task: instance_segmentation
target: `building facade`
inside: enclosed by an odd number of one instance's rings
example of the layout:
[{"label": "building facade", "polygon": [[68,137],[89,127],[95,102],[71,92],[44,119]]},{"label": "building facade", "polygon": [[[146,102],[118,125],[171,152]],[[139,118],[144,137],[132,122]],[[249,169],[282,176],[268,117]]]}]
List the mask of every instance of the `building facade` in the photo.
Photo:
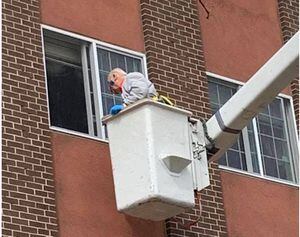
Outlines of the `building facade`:
[{"label": "building facade", "polygon": [[238,140],[218,162],[209,163],[211,185],[200,192],[195,192],[196,207],[166,221],[156,222],[134,218],[118,212],[116,208],[107,134],[100,119],[108,113],[111,106],[122,102],[121,98],[110,93],[105,79],[111,69],[119,67],[128,72],[139,71],[145,75],[153,82],[160,93],[168,96],[175,101],[176,106],[192,112],[195,118],[208,119],[290,38],[298,31],[299,2],[295,0],[239,1],[186,0],[139,0],[122,1],[70,0],[2,0],[2,7],[2,210],[2,236],[98,236],[145,237],[176,236],[246,236],[298,236],[299,229],[298,202],[299,196],[298,149],[297,145],[299,126],[299,79],[295,78],[292,84],[281,92],[242,132]]}]

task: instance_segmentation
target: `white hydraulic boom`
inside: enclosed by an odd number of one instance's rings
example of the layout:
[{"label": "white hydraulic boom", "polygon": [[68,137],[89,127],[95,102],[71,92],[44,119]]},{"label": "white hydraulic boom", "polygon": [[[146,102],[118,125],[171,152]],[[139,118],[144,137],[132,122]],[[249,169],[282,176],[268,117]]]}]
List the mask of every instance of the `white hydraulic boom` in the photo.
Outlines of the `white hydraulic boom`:
[{"label": "white hydraulic boom", "polygon": [[208,149],[213,146],[211,150],[214,154],[209,161],[214,161],[220,158],[225,153],[227,149],[231,147],[237,139],[240,132],[250,121],[254,117],[268,104],[294,79],[299,75],[299,31],[293,37],[270,58],[249,80],[230,100],[221,107],[217,113],[206,122],[208,136],[212,139],[206,140],[206,146]]}]

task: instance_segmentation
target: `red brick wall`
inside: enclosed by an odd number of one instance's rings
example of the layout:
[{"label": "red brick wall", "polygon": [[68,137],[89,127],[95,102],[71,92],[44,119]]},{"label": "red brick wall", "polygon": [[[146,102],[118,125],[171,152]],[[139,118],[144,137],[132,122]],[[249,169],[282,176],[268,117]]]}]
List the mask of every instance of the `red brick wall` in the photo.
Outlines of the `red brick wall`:
[{"label": "red brick wall", "polygon": [[69,31],[77,33],[106,42],[134,50],[144,52],[144,48],[143,35],[141,27],[140,8],[139,0],[122,1],[118,0],[88,0],[84,1],[80,0],[41,0],[41,22],[44,24],[49,25]]},{"label": "red brick wall", "polygon": [[3,236],[56,236],[57,226],[53,176],[48,119],[42,50],[41,35],[39,20],[39,0],[2,0],[2,45],[3,49],[2,86],[3,93],[2,102],[2,117],[3,121],[2,128],[3,133],[2,142],[2,188],[3,226],[2,230]]},{"label": "red brick wall", "polygon": [[[282,32],[282,36],[284,43],[288,41],[299,29],[299,1],[297,0],[278,0],[278,8],[281,27]],[[295,112],[298,134],[299,132],[299,78],[298,76],[291,84],[291,91],[292,93]]]},{"label": "red brick wall", "polygon": [[221,173],[222,185],[228,232],[228,236],[233,237],[287,237],[294,237],[299,236],[299,188],[292,186],[279,183],[257,177],[251,177],[229,171],[223,170]]},{"label": "red brick wall", "polygon": [[[195,117],[207,119],[211,114],[208,101],[207,83],[199,22],[197,4],[197,0],[177,1],[141,0],[141,10],[147,60],[148,72],[149,77],[155,84],[158,89],[162,94],[170,96],[175,101],[177,106],[184,108],[193,112]],[[216,164],[212,164],[210,168],[211,186],[195,196],[200,196],[201,207],[198,205],[192,210],[173,218],[169,219],[166,224],[168,236],[226,236],[226,226],[219,171]],[[200,214],[202,217],[199,222],[190,227],[184,227],[180,222],[185,223],[189,223],[197,219]],[[196,204],[200,200],[196,197]]]}]

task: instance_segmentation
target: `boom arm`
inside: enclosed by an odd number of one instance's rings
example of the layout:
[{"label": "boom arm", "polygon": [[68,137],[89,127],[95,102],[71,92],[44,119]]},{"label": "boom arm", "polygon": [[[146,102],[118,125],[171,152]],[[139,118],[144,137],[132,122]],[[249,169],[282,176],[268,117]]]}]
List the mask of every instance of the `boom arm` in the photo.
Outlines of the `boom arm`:
[{"label": "boom arm", "polygon": [[[227,149],[231,147],[237,139],[240,132],[250,121],[254,117],[268,104],[294,79],[298,76],[299,66],[299,30],[295,35],[266,62],[250,79],[228,102],[223,105],[217,113],[206,122],[207,131],[209,136],[214,140],[214,148],[211,150],[214,154],[209,161],[213,161],[218,159],[225,153]],[[213,145],[207,140],[206,145],[208,148]]]}]

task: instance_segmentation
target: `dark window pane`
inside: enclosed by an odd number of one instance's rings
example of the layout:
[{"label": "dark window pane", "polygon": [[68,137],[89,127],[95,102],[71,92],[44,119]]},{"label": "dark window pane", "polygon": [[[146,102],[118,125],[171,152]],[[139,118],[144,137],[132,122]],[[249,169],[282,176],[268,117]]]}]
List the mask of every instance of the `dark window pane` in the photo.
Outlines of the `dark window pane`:
[{"label": "dark window pane", "polygon": [[265,170],[265,174],[269,176],[275,177],[279,177],[278,173],[277,168],[276,160],[271,158],[265,157],[264,158]]},{"label": "dark window pane", "polygon": [[118,104],[123,104],[123,101],[121,97],[115,97],[115,103]]},{"label": "dark window pane", "polygon": [[46,56],[57,60],[66,62],[74,65],[81,66],[81,50],[79,45],[74,44],[62,41],[57,39],[45,37],[45,50]]},{"label": "dark window pane", "polygon": [[212,112],[212,114],[214,114],[219,110],[219,106],[217,104],[211,103],[210,105]]},{"label": "dark window pane", "polygon": [[283,120],[275,119],[273,117],[272,121],[273,133],[275,137],[282,138],[284,139],[285,137],[284,122]]},{"label": "dark window pane", "polygon": [[220,102],[221,104],[225,104],[231,97],[232,96],[231,93],[231,88],[229,88],[224,86],[220,86],[219,84],[218,88],[219,90],[219,94]]},{"label": "dark window pane", "polygon": [[261,114],[269,115],[269,106],[268,105],[263,109],[263,111],[259,113]]},{"label": "dark window pane", "polygon": [[134,59],[134,70],[135,72],[139,72],[142,73],[141,62],[140,60],[136,59]]},{"label": "dark window pane", "polygon": [[82,69],[77,66],[72,66],[71,64],[67,64],[47,59],[46,62],[47,74],[47,78],[49,98],[51,125],[81,132],[88,133],[87,117],[86,108],[84,87],[83,80]]},{"label": "dark window pane", "polygon": [[292,181],[292,179],[291,168],[290,163],[282,161],[278,161],[279,175],[281,179],[284,179]]},{"label": "dark window pane", "polygon": [[275,144],[277,156],[277,158],[285,161],[289,161],[289,157],[288,150],[287,142],[285,141],[275,139]]},{"label": "dark window pane", "polygon": [[120,68],[124,70],[125,71],[126,71],[125,62],[125,57],[122,55],[116,53],[110,52],[111,63],[111,67],[112,69],[115,68]]},{"label": "dark window pane", "polygon": [[244,148],[244,143],[243,138],[241,133],[239,136],[238,142],[239,146],[239,150],[242,151],[246,150]]},{"label": "dark window pane", "polygon": [[219,160],[219,164],[222,165],[227,166],[226,158],[226,154],[224,154],[224,156],[223,154]]},{"label": "dark window pane", "polygon": [[103,115],[105,115],[109,114],[111,108],[114,104],[113,96],[110,96],[102,95],[103,111]]},{"label": "dark window pane", "polygon": [[110,70],[109,60],[109,56],[107,55],[109,55],[108,51],[107,51],[103,49],[98,49],[98,57],[99,69],[103,71],[109,72],[111,69]]},{"label": "dark window pane", "polygon": [[249,129],[247,130],[253,132],[253,124],[254,123],[250,122],[247,127]]},{"label": "dark window pane", "polygon": [[208,83],[209,94],[210,98],[210,102],[212,103],[219,104],[218,95],[217,84],[213,83]]},{"label": "dark window pane", "polygon": [[259,137],[261,138],[262,152],[263,154],[268,156],[275,157],[274,146],[273,139],[269,137],[265,136],[264,137],[263,135]]},{"label": "dark window pane", "polygon": [[250,151],[255,153],[257,152],[256,149],[256,144],[255,140],[254,133],[248,130],[248,135],[250,146]]},{"label": "dark window pane", "polygon": [[246,157],[244,153],[240,153],[242,164],[242,170],[248,171],[247,170]]},{"label": "dark window pane", "polygon": [[259,173],[259,167],[258,158],[256,153],[251,153],[252,162],[253,170],[255,173]]},{"label": "dark window pane", "polygon": [[276,99],[269,105],[270,111],[270,115],[278,118],[282,118],[281,104],[281,100],[280,99]]},{"label": "dark window pane", "polygon": [[231,149],[238,150],[239,150],[238,142],[236,142],[231,148]]},{"label": "dark window pane", "polygon": [[134,72],[134,62],[133,58],[127,57],[126,58],[127,68],[127,72]]},{"label": "dark window pane", "polygon": [[107,76],[109,74],[106,72],[100,72],[100,78],[101,92],[104,93],[112,94],[109,87],[107,80]]},{"label": "dark window pane", "polygon": [[258,116],[259,132],[261,133],[272,136],[272,132],[270,118],[268,116],[260,115]]},{"label": "dark window pane", "polygon": [[241,165],[239,152],[231,151],[233,150],[228,150],[227,154],[228,156],[228,165],[233,168],[241,169]]}]

